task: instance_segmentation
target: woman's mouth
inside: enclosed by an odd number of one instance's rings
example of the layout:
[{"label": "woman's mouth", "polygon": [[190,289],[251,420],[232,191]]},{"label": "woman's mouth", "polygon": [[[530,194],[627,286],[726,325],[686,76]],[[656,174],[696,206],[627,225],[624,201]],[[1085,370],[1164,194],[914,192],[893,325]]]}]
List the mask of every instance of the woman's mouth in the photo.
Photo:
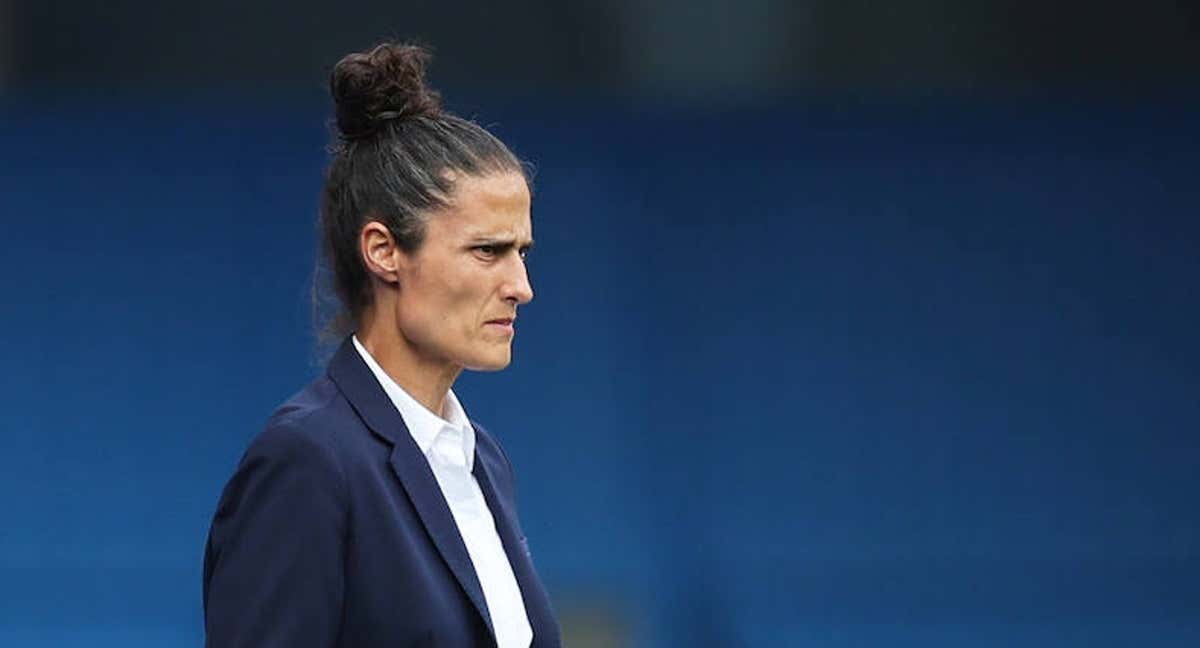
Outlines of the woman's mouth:
[{"label": "woman's mouth", "polygon": [[511,334],[515,332],[514,324],[515,318],[499,318],[486,321],[485,326],[490,329]]}]

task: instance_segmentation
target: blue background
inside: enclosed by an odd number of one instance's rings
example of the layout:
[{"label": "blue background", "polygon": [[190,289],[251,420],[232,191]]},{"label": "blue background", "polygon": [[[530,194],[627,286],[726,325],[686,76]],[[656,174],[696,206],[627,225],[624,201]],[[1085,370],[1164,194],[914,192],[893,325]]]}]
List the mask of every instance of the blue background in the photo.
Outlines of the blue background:
[{"label": "blue background", "polygon": [[[603,608],[637,646],[1200,646],[1200,397],[1200,222],[1200,132],[1193,100],[779,104],[734,110],[560,103],[537,107],[484,99],[464,106],[537,166],[531,274],[537,298],[523,311],[513,367],[500,374],[465,374],[456,388],[470,413],[502,439],[518,470],[522,517],[534,556],[562,614]],[[0,646],[195,646],[201,644],[200,569],[207,526],[221,488],[269,411],[321,370],[310,314],[317,199],[325,157],[327,106],[319,96],[231,96],[159,101],[90,97],[10,101],[0,114],[0,289],[3,295],[0,388]]]}]

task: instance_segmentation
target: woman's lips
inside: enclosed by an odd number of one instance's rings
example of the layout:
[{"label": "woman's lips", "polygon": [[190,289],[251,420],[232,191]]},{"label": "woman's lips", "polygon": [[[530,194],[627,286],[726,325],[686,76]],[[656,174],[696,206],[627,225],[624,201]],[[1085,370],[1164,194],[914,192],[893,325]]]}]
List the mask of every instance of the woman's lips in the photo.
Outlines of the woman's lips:
[{"label": "woman's lips", "polygon": [[498,319],[488,320],[484,325],[490,328],[510,333],[516,332],[513,325],[515,318],[502,318]]}]

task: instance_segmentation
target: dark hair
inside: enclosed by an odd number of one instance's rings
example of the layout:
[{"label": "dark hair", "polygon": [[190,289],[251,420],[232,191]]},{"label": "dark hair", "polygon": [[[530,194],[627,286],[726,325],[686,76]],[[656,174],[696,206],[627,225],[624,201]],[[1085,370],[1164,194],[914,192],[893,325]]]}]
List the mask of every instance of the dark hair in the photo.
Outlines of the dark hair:
[{"label": "dark hair", "polygon": [[[481,126],[441,109],[440,95],[425,84],[425,68],[431,57],[427,50],[411,44],[383,43],[368,51],[348,54],[335,65],[330,76],[330,91],[335,104],[336,126],[320,209],[320,225],[328,282],[333,284],[341,311],[328,319],[324,334],[339,338],[353,331],[364,308],[372,302],[371,281],[359,251],[359,235],[364,224],[375,220],[386,226],[403,251],[416,251],[423,242],[426,221],[433,212],[448,205],[456,177],[515,172],[529,180],[521,163],[503,143]],[[322,280],[320,267],[314,287],[315,304],[321,305]]]}]

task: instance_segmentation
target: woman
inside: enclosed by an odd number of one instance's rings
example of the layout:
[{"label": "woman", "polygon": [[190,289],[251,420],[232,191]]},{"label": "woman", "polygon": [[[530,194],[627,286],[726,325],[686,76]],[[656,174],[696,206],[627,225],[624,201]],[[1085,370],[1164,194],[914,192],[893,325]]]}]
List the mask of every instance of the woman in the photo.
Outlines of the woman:
[{"label": "woman", "polygon": [[205,559],[204,597],[207,644],[211,648],[465,646],[559,646],[559,631],[517,521],[512,467],[493,437],[469,420],[450,387],[463,369],[500,370],[509,364],[517,309],[533,298],[523,259],[532,242],[528,183],[521,164],[506,146],[481,127],[441,110],[438,95],[423,83],[427,52],[413,46],[386,44],[344,57],[333,69],[331,84],[339,130],[325,184],[321,216],[325,253],[344,312],[340,322],[348,336],[322,376],[280,407],[250,446],[223,493],[211,527]]}]

